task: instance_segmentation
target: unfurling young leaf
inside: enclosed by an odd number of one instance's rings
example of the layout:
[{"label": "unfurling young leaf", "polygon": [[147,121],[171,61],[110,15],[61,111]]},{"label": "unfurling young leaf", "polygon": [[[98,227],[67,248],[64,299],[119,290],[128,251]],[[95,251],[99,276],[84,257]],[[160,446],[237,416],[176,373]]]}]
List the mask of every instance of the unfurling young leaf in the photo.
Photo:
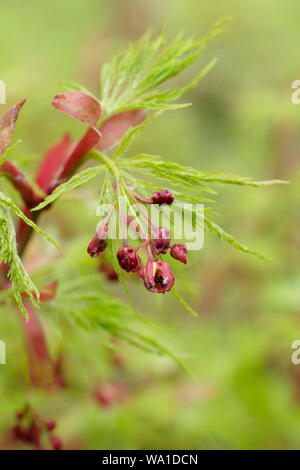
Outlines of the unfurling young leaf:
[{"label": "unfurling young leaf", "polygon": [[217,35],[223,32],[225,23],[229,19],[223,19],[216,23],[205,37],[199,40],[183,39],[181,33],[168,46],[162,35],[156,39],[152,39],[151,34],[147,33],[141,40],[129,47],[127,51],[121,53],[110,63],[104,65],[101,75],[101,101],[104,107],[105,113],[110,114],[130,109],[140,109],[157,110],[176,109],[187,105],[170,103],[179,98],[187,91],[195,86],[214,65],[215,61],[210,62],[189,84],[181,88],[172,88],[165,90],[158,88],[165,82],[181,73],[189,66],[198,60],[211,40]]}]

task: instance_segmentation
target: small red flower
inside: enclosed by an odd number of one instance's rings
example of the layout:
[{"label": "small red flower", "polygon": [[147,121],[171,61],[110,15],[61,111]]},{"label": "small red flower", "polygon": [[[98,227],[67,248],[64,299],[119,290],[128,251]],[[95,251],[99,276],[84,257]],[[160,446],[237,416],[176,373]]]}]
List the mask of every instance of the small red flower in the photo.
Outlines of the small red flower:
[{"label": "small red flower", "polygon": [[146,267],[142,270],[140,274],[144,281],[144,284],[147,290],[158,293],[165,293],[171,289],[175,281],[175,279],[170,269],[169,264],[160,260],[148,260]]},{"label": "small red flower", "polygon": [[46,422],[45,425],[48,430],[51,431],[56,427],[56,422],[54,420],[50,420]]},{"label": "small red flower", "polygon": [[166,254],[170,246],[170,232],[167,228],[161,227],[156,231],[154,240],[151,246],[153,253],[157,255],[160,254]]},{"label": "small red flower", "polygon": [[152,196],[152,203],[160,205],[165,204],[170,205],[174,201],[174,197],[170,191],[168,190],[163,190],[155,192]]},{"label": "small red flower", "polygon": [[106,225],[98,227],[96,233],[96,234],[91,241],[88,246],[87,251],[88,252],[90,256],[95,258],[101,256],[101,255],[105,250],[106,246],[106,242],[105,238],[106,238],[108,233],[108,229],[107,225]]},{"label": "small red flower", "polygon": [[16,416],[17,420],[22,420],[25,414],[23,410],[19,411],[16,413]]},{"label": "small red flower", "polygon": [[188,249],[186,245],[184,244],[178,243],[180,244],[174,244],[171,248],[170,253],[172,257],[176,259],[185,264],[187,264],[187,259],[186,254],[188,251]]},{"label": "small red flower", "polygon": [[105,251],[106,245],[106,240],[104,239],[99,239],[96,234],[91,241],[88,246],[87,251],[90,256],[94,258],[101,256],[101,254]]},{"label": "small red flower", "polygon": [[117,382],[107,382],[97,387],[94,393],[95,398],[98,402],[98,403],[104,407],[112,406],[120,403],[126,399],[129,392],[128,388],[125,383]]},{"label": "small red flower", "polygon": [[107,280],[112,281],[117,281],[118,279],[118,275],[114,269],[113,265],[105,261],[103,261],[99,264],[98,269],[99,271],[104,274]]},{"label": "small red flower", "polygon": [[62,443],[60,438],[54,435],[50,438],[52,446],[54,450],[60,450],[62,447]]},{"label": "small red flower", "polygon": [[127,272],[137,272],[139,269],[140,263],[140,259],[136,251],[133,247],[129,246],[123,246],[118,250],[117,255],[118,260],[120,267],[126,271]]}]

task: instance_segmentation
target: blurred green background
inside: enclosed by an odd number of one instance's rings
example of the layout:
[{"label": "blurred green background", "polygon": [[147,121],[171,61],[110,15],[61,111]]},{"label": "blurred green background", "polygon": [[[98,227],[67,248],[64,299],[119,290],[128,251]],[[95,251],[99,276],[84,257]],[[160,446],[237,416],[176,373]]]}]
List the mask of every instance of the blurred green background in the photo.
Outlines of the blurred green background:
[{"label": "blurred green background", "polygon": [[[205,170],[222,171],[260,179],[277,178],[290,180],[290,185],[267,188],[220,188],[218,207],[221,225],[239,239],[272,259],[272,263],[265,263],[233,249],[211,236],[206,236],[204,249],[192,256],[188,276],[184,268],[178,270],[178,288],[199,313],[199,318],[192,318],[169,296],[158,298],[133,285],[135,302],[144,315],[163,325],[182,351],[193,377],[184,373],[169,359],[158,358],[120,344],[125,365],[116,368],[95,337],[81,331],[65,331],[63,340],[69,386],[55,393],[21,388],[17,379],[25,360],[16,319],[1,318],[0,336],[8,345],[8,364],[0,367],[0,429],[3,437],[13,422],[14,413],[28,397],[44,414],[57,419],[59,434],[67,448],[100,449],[249,449],[277,449],[300,448],[300,367],[291,363],[291,342],[300,338],[299,195],[300,107],[291,103],[291,82],[299,78],[299,26],[300,4],[298,0],[242,0],[205,1],[193,0],[54,0],[50,2],[13,0],[0,5],[0,79],[6,81],[8,106],[25,96],[28,100],[15,134],[23,140],[16,152],[19,162],[30,170],[53,142],[68,128],[78,138],[83,128],[49,106],[60,79],[80,82],[97,93],[99,88],[99,71],[102,64],[150,28],[163,31],[169,39],[182,30],[186,35],[203,36],[213,21],[227,14],[234,18],[227,31],[210,45],[203,58],[203,64],[215,56],[219,58],[217,65],[187,98],[193,103],[192,107],[162,116],[134,145],[138,149]],[[60,237],[65,250],[76,238],[86,245],[94,225],[93,191],[91,185],[81,191],[90,204],[90,213],[83,208],[80,214],[79,194],[58,203],[51,213],[42,219],[42,225]],[[123,400],[113,406],[102,406],[92,397],[95,386],[109,382],[122,383],[127,391]],[[59,341],[59,333],[49,327],[49,342],[54,350]]]}]

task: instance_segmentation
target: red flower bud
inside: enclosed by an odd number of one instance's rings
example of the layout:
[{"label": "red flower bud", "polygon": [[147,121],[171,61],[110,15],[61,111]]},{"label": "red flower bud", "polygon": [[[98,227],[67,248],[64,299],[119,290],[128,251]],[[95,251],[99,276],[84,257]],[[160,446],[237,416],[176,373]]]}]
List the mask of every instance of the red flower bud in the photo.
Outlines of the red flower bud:
[{"label": "red flower bud", "polygon": [[158,293],[164,293],[170,290],[173,285],[175,280],[170,268],[169,264],[160,260],[148,260],[146,267],[142,270],[140,274],[144,281],[144,284],[147,290]]},{"label": "red flower bud", "polygon": [[134,272],[138,271],[140,264],[140,259],[136,251],[133,247],[129,246],[123,246],[118,250],[117,255],[118,260],[120,267],[126,271],[127,272]]},{"label": "red flower bud", "polygon": [[24,411],[18,411],[16,414],[17,421],[18,420],[22,420],[25,415]]},{"label": "red flower bud", "polygon": [[96,400],[104,407],[108,407],[119,403],[123,401],[127,397],[128,393],[128,389],[126,385],[122,383],[118,382],[108,382],[97,387],[94,393]]},{"label": "red flower bud", "polygon": [[99,264],[98,269],[98,270],[104,274],[109,281],[117,281],[118,279],[118,275],[111,264],[105,261],[103,261]]},{"label": "red flower bud", "polygon": [[16,425],[12,427],[11,431],[13,435],[14,438],[22,440],[24,437],[23,433],[23,429],[18,425]]},{"label": "red flower bud", "polygon": [[56,422],[54,420],[50,420],[46,422],[45,425],[48,430],[51,431],[56,427]]},{"label": "red flower bud", "polygon": [[170,246],[170,232],[167,228],[161,227],[156,231],[154,240],[151,246],[153,253],[157,255],[160,254],[166,254]]},{"label": "red flower bud", "polygon": [[90,256],[94,258],[101,256],[101,254],[105,251],[106,245],[106,240],[104,239],[99,239],[97,235],[91,240],[91,241],[88,246],[87,251]]},{"label": "red flower bud", "polygon": [[163,190],[155,192],[152,196],[152,201],[154,204],[158,204],[160,205],[165,204],[170,205],[174,201],[174,197],[170,191],[168,190]]},{"label": "red flower bud", "polygon": [[170,253],[172,257],[176,259],[185,264],[187,264],[187,259],[186,254],[188,251],[188,249],[186,245],[184,244],[178,243],[180,244],[174,244],[171,248]]},{"label": "red flower bud", "polygon": [[62,443],[59,437],[58,437],[54,435],[55,436],[51,436],[51,438],[50,438],[52,446],[54,450],[60,450],[62,447]]}]

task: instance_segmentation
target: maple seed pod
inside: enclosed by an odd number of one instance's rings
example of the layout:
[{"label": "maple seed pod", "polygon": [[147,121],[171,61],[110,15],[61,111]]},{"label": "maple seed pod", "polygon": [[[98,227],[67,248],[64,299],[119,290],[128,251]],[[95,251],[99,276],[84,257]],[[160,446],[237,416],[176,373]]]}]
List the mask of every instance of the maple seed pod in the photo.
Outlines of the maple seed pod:
[{"label": "maple seed pod", "polygon": [[157,255],[160,254],[166,254],[170,246],[170,232],[167,228],[161,227],[155,232],[154,239],[154,240],[151,246],[152,250],[153,253]]},{"label": "maple seed pod", "polygon": [[151,199],[152,199],[153,204],[157,204],[160,205],[165,204],[170,205],[174,201],[174,197],[170,191],[168,190],[162,190],[158,191],[153,194]]},{"label": "maple seed pod", "polygon": [[176,259],[185,264],[187,264],[187,259],[186,254],[188,251],[188,249],[186,245],[184,244],[178,243],[180,244],[174,244],[171,248],[170,253],[172,257]]},{"label": "maple seed pod", "polygon": [[126,271],[127,272],[137,272],[139,268],[140,264],[140,259],[134,247],[128,246],[123,246],[118,250],[117,255],[118,260],[120,267]]},{"label": "maple seed pod", "polygon": [[170,268],[169,264],[160,260],[148,260],[148,261],[144,269],[140,272],[140,276],[143,278],[146,289],[151,292],[160,293],[164,293],[169,291],[173,287],[175,280]]},{"label": "maple seed pod", "polygon": [[62,443],[59,437],[58,437],[54,435],[55,436],[51,436],[51,438],[50,438],[52,446],[54,450],[60,450],[62,447]]}]

